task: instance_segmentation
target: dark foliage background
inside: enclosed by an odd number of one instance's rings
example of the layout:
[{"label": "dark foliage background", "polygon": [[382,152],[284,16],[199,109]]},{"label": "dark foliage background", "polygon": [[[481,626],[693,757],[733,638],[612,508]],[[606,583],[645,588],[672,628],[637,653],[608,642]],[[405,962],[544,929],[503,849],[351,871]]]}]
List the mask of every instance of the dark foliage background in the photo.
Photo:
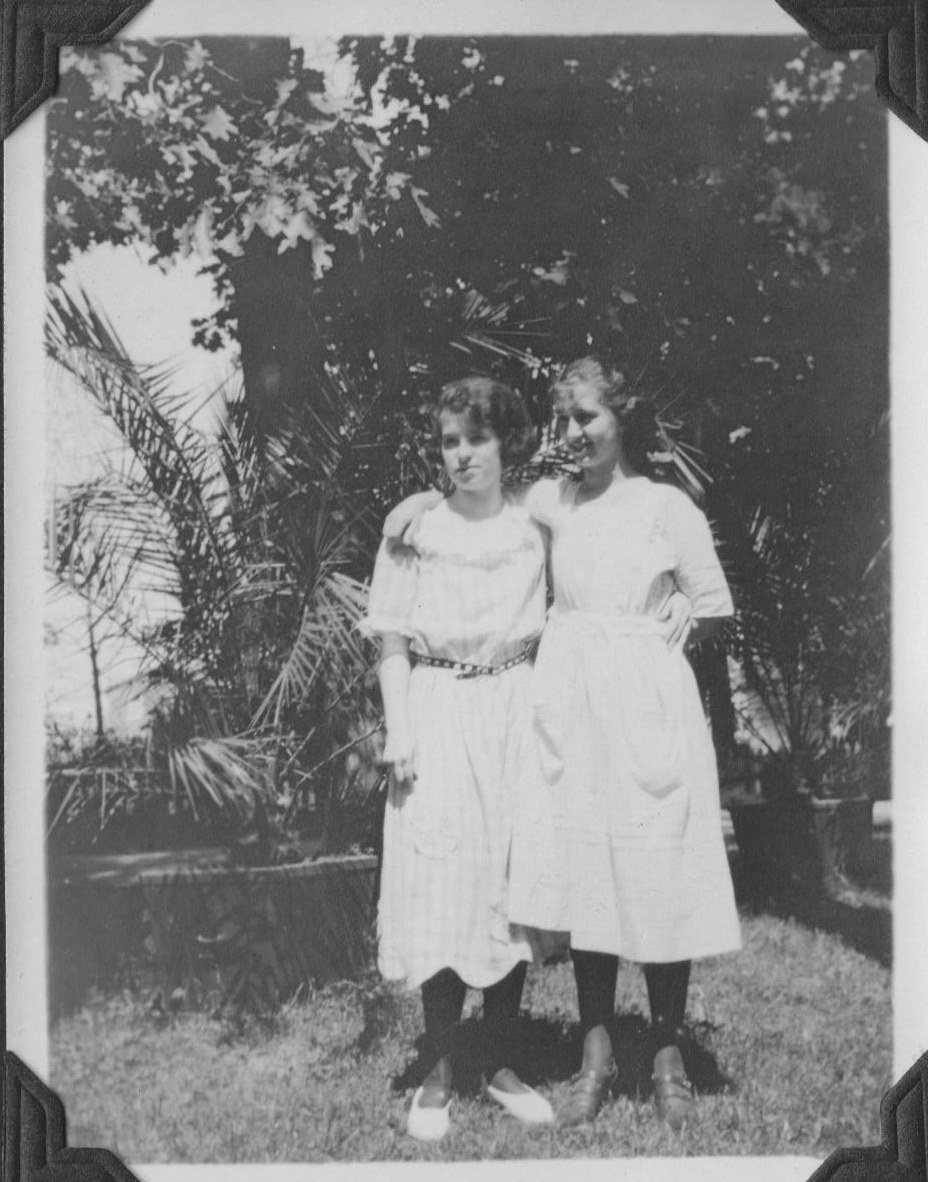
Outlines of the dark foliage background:
[{"label": "dark foliage background", "polygon": [[[168,590],[179,606],[173,621],[145,634],[146,676],[161,688],[155,761],[189,797],[292,827],[301,800],[372,788],[376,775],[362,745],[377,725],[366,655],[352,639],[382,513],[403,492],[435,477],[425,402],[449,376],[494,371],[523,390],[541,433],[548,419],[545,391],[552,365],[593,349],[614,358],[680,441],[676,461],[700,485],[740,607],[734,639],[744,723],[777,752],[789,785],[844,791],[838,768],[876,767],[866,790],[886,794],[889,704],[886,115],[873,94],[867,56],[836,57],[797,38],[650,37],[345,39],[339,69],[282,39],[127,42],[64,55],[62,87],[48,114],[49,349],[118,424],[138,467],[133,480],[66,491],[49,564],[120,629],[135,627],[121,596],[129,578]],[[62,281],[68,259],[98,243],[137,244],[159,268],[193,254],[216,284],[219,312],[191,325],[191,339],[206,350],[233,341],[241,370],[216,400],[219,433],[198,437],[162,374],[135,367],[101,313]],[[725,689],[717,658],[704,678]]]}]

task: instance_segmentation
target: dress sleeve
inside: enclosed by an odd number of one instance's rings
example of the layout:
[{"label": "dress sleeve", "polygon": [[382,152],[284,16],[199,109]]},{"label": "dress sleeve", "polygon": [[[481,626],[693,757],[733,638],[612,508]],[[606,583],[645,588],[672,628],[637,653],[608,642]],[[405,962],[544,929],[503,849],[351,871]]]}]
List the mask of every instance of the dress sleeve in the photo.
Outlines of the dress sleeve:
[{"label": "dress sleeve", "polygon": [[717,554],[710,526],[705,516],[681,490],[669,489],[665,509],[665,526],[675,554],[674,576],[681,591],[685,593],[692,603],[694,616],[698,618],[725,617],[732,615],[734,608],[729,588]]},{"label": "dress sleeve", "polygon": [[418,556],[412,548],[392,539],[386,539],[381,544],[376,558],[367,611],[358,626],[363,635],[369,636],[393,632],[408,636],[413,636],[412,618],[415,606],[418,581]]},{"label": "dress sleeve", "polygon": [[554,518],[561,494],[562,482],[556,479],[542,479],[534,482],[527,487],[522,495],[522,502],[531,517],[538,523],[551,529],[553,525]]}]

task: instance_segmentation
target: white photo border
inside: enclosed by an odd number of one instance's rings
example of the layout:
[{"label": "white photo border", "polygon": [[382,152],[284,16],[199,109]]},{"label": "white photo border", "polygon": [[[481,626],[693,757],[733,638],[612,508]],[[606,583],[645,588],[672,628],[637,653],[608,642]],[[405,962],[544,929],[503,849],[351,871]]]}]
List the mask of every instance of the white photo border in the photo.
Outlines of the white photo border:
[{"label": "white photo border", "polygon": [[[43,190],[45,121],[41,108],[7,138],[5,146],[4,266],[5,472],[5,818],[7,941],[7,1046],[45,1080],[49,1069],[43,820],[42,555],[45,459],[41,393],[47,377],[41,329],[44,311]],[[928,1047],[928,964],[924,900],[928,898],[928,785],[923,784],[923,739],[928,721],[928,617],[919,590],[928,586],[928,516],[923,513],[928,426],[924,375],[928,374],[928,144],[889,114],[890,242],[890,366],[892,426],[894,744],[893,749],[894,873],[893,1067],[897,1079]],[[123,37],[297,34],[309,26],[314,33],[521,34],[624,34],[807,35],[771,0],[495,0],[155,0],[119,34]],[[339,1165],[131,1165],[143,1182],[181,1182],[225,1178],[328,1181],[330,1177],[377,1178],[383,1182],[436,1168],[436,1162]],[[688,1159],[688,1178],[805,1179],[820,1162],[811,1158],[721,1158]],[[480,1179],[546,1179],[578,1167],[563,1161],[444,1163],[441,1173],[479,1171]],[[583,1160],[583,1177],[646,1180],[679,1171],[679,1159]]]}]

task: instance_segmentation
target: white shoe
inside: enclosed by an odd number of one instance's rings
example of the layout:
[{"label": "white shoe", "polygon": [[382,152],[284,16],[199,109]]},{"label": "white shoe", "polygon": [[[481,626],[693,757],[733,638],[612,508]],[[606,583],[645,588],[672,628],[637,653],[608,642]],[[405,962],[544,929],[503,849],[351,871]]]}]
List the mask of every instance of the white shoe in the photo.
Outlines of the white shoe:
[{"label": "white shoe", "polygon": [[524,1083],[508,1069],[503,1069],[494,1076],[494,1080],[504,1073],[510,1082],[518,1085],[519,1090],[511,1091],[487,1084],[486,1089],[487,1094],[504,1108],[508,1113],[524,1123],[531,1124],[548,1124],[554,1122],[554,1112],[549,1102],[536,1091]]},{"label": "white shoe", "polygon": [[424,1089],[421,1085],[414,1094],[407,1120],[407,1132],[413,1138],[422,1141],[438,1141],[446,1135],[450,1127],[450,1115],[451,1097],[443,1107],[424,1107],[420,1105]]}]

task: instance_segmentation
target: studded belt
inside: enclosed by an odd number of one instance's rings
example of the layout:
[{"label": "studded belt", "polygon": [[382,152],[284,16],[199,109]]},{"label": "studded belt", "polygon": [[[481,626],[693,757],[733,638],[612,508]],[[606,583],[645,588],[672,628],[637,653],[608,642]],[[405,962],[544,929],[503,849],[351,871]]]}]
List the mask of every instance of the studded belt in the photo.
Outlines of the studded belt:
[{"label": "studded belt", "polygon": [[415,664],[447,669],[455,672],[458,680],[480,676],[493,676],[533,659],[538,647],[538,640],[533,640],[517,655],[497,665],[480,665],[437,657],[411,650],[410,654]]}]

